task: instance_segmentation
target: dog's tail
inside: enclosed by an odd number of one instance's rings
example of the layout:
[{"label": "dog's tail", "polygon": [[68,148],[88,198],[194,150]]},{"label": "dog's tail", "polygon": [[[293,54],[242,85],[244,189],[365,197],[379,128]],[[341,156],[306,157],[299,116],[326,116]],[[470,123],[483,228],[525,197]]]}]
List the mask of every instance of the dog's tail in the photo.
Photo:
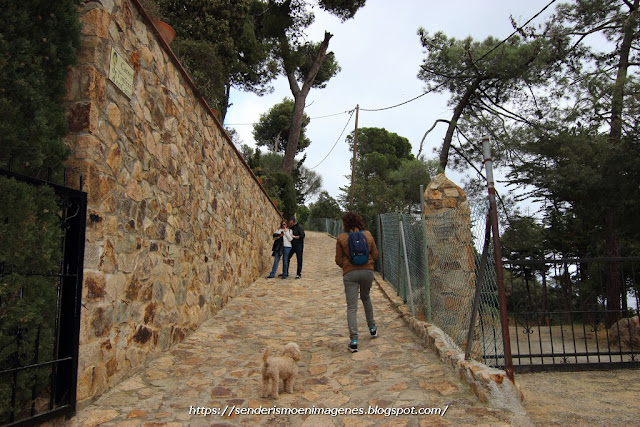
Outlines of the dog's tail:
[{"label": "dog's tail", "polygon": [[268,361],[268,357],[271,351],[271,347],[269,346],[267,346],[264,351],[263,356],[263,361],[266,366],[268,364],[267,359]]}]

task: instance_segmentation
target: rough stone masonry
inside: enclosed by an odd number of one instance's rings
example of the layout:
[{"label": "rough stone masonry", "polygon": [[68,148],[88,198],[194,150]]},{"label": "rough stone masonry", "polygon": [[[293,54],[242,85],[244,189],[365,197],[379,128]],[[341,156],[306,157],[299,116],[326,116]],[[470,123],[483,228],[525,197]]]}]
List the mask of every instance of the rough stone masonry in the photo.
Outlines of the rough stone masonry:
[{"label": "rough stone masonry", "polygon": [[[279,220],[279,214],[170,49],[158,36],[157,31],[136,0],[95,0],[81,4],[79,12],[83,26],[78,65],[71,69],[67,85],[70,134],[66,140],[72,152],[67,164],[70,183],[78,183],[82,174],[83,189],[88,193],[87,231],[80,340],[77,399],[80,405],[101,394],[143,365],[147,358],[179,342],[260,275],[271,261],[269,235]],[[113,50],[133,69],[132,93],[130,97],[108,78]]]}]

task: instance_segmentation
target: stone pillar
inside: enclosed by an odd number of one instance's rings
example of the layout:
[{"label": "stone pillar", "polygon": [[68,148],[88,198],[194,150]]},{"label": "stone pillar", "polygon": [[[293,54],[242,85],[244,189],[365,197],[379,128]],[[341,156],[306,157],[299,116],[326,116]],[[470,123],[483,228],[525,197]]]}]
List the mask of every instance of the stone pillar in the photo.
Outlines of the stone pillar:
[{"label": "stone pillar", "polygon": [[451,181],[443,174],[439,174],[427,187],[424,194],[428,253],[432,311],[432,322],[445,331],[462,350],[466,347],[467,335],[475,289],[475,270],[474,253],[471,229],[471,219],[469,203],[463,190]]}]

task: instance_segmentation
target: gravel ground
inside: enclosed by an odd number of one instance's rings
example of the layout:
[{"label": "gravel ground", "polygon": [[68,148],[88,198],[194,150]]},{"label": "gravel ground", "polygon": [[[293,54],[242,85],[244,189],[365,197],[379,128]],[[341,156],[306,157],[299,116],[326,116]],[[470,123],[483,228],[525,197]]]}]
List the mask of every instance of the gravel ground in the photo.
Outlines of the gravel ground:
[{"label": "gravel ground", "polygon": [[553,372],[516,374],[516,381],[521,385],[525,398],[523,406],[532,421],[538,426],[640,426],[640,369],[619,369],[621,370],[578,372]]}]

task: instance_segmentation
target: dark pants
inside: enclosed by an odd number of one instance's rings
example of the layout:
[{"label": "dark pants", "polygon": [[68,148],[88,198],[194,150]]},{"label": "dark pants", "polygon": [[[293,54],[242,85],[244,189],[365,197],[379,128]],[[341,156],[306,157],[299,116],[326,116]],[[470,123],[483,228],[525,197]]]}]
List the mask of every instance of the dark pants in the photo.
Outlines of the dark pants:
[{"label": "dark pants", "polygon": [[304,243],[300,243],[302,244],[293,244],[288,258],[289,262],[295,253],[296,256],[297,264],[297,273],[295,273],[299,276],[301,275],[303,259],[303,255]]}]

